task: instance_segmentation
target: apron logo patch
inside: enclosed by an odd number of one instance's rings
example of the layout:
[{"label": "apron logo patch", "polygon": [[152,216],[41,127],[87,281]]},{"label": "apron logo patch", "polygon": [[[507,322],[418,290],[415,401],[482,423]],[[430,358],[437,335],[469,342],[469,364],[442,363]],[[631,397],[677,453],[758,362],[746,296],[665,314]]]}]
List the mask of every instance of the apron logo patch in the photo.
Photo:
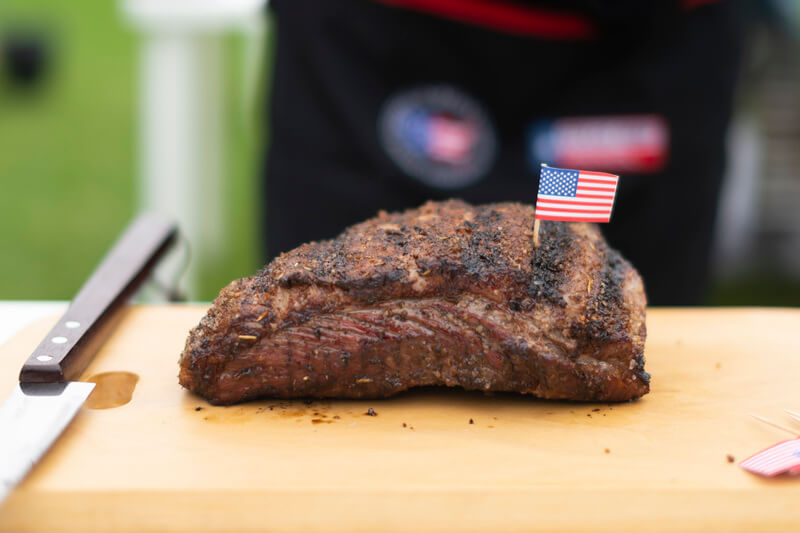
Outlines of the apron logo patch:
[{"label": "apron logo patch", "polygon": [[668,160],[669,142],[669,130],[666,120],[657,114],[592,117],[571,117],[537,121],[530,127],[528,138],[528,159],[532,170],[538,174],[541,161],[555,166],[570,168],[601,168],[609,172],[628,173],[651,173],[661,171]]},{"label": "apron logo patch", "polygon": [[469,186],[485,177],[493,162],[496,151],[496,137],[487,115],[476,101],[459,90],[447,85],[438,85],[402,91],[388,98],[379,116],[379,134],[384,149],[395,164],[408,175],[430,186],[443,189],[454,189]]}]

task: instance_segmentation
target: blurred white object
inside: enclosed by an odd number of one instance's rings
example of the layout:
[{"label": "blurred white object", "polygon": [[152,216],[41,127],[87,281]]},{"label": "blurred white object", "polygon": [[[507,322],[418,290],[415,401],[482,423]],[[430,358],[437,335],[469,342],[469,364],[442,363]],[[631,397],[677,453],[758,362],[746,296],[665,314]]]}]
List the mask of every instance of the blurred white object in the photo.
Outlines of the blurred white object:
[{"label": "blurred white object", "polygon": [[[142,209],[170,215],[178,221],[183,237],[188,240],[191,256],[189,266],[177,289],[190,299],[197,299],[197,273],[202,266],[214,262],[213,258],[227,252],[226,236],[224,170],[224,123],[223,36],[232,31],[247,34],[249,44],[247,55],[259,55],[263,44],[266,0],[123,0],[121,6],[126,17],[142,34],[140,62],[140,205]],[[182,269],[184,259],[179,252],[172,252],[155,273],[162,285],[171,285]],[[258,67],[246,57],[244,65],[251,70]],[[246,86],[244,95],[252,94]]]},{"label": "blurred white object", "polygon": [[222,30],[250,25],[267,4],[267,0],[123,0],[122,5],[123,10],[128,19],[145,31],[160,31],[172,32],[177,30],[196,31],[209,30],[215,32]]},{"label": "blurred white object", "polygon": [[754,253],[756,237],[759,225],[759,201],[760,169],[762,156],[761,135],[756,120],[744,113],[734,116],[728,131],[726,172],[720,196],[716,224],[714,267],[717,276],[724,278],[735,277],[756,267]]},{"label": "blurred white object", "polygon": [[[737,110],[729,131],[726,179],[722,193],[717,229],[717,245],[715,259],[716,274],[723,278],[759,276],[766,282],[782,278],[800,282],[800,155],[800,64],[797,60],[800,48],[797,32],[800,27],[800,2],[793,0],[793,3],[781,2],[771,6],[787,16],[770,19],[770,23],[753,28],[737,100]],[[787,21],[796,23],[783,26]]]}]

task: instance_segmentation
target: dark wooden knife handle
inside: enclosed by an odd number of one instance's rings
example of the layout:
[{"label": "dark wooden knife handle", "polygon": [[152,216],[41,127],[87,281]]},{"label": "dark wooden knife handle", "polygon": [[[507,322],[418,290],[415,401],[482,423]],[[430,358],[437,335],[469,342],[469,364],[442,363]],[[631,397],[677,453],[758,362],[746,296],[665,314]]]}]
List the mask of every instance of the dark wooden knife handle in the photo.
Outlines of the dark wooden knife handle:
[{"label": "dark wooden knife handle", "polygon": [[90,339],[110,317],[114,310],[121,306],[147,276],[162,254],[175,238],[178,229],[173,222],[157,215],[145,214],[138,217],[125,231],[91,276],[79,291],[66,312],[28,359],[21,370],[20,379],[22,383],[60,382],[77,379],[94,356],[93,350],[88,349]]}]

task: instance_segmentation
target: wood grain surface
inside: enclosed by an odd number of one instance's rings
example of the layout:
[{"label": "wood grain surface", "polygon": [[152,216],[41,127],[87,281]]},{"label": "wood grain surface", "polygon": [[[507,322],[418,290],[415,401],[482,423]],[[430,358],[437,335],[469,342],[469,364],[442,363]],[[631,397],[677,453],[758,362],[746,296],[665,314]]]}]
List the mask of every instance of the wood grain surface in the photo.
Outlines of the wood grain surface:
[{"label": "wood grain surface", "polygon": [[[715,310],[649,309],[646,369],[653,375],[652,392],[638,402],[611,405],[552,402],[511,395],[486,396],[454,390],[421,390],[383,401],[263,401],[228,407],[214,407],[178,387],[177,360],[189,330],[205,312],[204,306],[141,306],[130,309],[82,378],[102,381],[104,372],[130,372],[110,381],[108,409],[83,409],[68,430],[0,510],[0,531],[409,531],[512,531],[535,530],[560,531],[692,530],[733,531],[800,530],[800,478],[760,479],[739,469],[738,461],[788,436],[749,417],[752,412],[792,426],[783,408],[800,409],[800,310],[726,309]],[[21,364],[54,322],[55,317],[29,327],[0,348],[0,398],[14,387]],[[130,401],[113,387],[136,384]],[[103,407],[105,399],[98,396],[90,405]],[[378,416],[365,415],[370,407]]]}]

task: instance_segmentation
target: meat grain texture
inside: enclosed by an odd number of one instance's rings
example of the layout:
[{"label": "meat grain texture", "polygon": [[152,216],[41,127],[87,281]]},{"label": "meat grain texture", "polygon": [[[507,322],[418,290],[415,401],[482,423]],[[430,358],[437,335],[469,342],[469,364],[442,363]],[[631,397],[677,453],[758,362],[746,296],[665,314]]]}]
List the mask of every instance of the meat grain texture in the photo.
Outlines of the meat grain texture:
[{"label": "meat grain texture", "polygon": [[534,208],[523,204],[505,203],[473,206],[455,199],[393,214],[385,213],[349,228],[333,240],[307,243],[277,258],[252,277],[236,280],[223,289],[200,324],[192,330],[180,359],[180,384],[216,404],[229,404],[262,397],[291,398],[383,398],[417,386],[439,385],[486,391],[514,391],[542,398],[587,401],[626,401],[649,392],[649,375],[644,371],[645,315],[646,301],[641,277],[605,240],[593,224],[541,221],[539,248],[533,246]]}]

